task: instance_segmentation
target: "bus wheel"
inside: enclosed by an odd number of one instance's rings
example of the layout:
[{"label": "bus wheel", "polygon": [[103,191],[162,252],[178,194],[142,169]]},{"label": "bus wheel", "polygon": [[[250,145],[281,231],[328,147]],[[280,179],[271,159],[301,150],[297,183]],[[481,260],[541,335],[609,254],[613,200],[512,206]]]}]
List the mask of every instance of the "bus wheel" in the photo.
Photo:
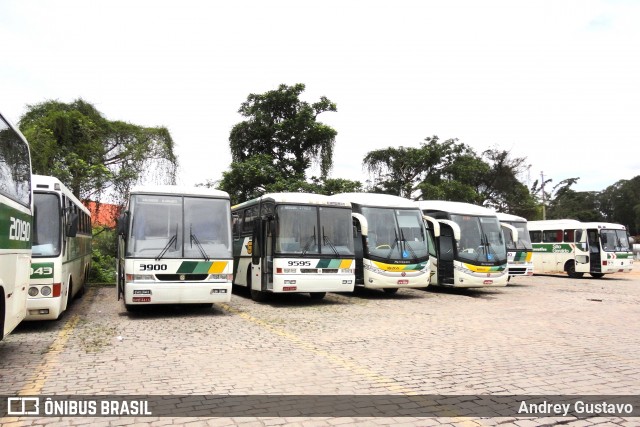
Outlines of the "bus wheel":
[{"label": "bus wheel", "polygon": [[574,278],[582,278],[584,273],[575,271],[575,265],[574,261],[569,263],[568,262],[565,268],[567,273],[569,277]]},{"label": "bus wheel", "polygon": [[261,302],[265,301],[268,297],[267,293],[265,292],[251,289],[250,292],[252,301]]},{"label": "bus wheel", "polygon": [[604,275],[604,273],[590,273],[591,277],[598,279],[602,278]]},{"label": "bus wheel", "polygon": [[326,296],[326,292],[311,292],[310,294],[310,298],[313,300],[321,300]]},{"label": "bus wheel", "polygon": [[397,293],[398,289],[399,288],[383,288],[384,292],[388,294],[393,294]]}]

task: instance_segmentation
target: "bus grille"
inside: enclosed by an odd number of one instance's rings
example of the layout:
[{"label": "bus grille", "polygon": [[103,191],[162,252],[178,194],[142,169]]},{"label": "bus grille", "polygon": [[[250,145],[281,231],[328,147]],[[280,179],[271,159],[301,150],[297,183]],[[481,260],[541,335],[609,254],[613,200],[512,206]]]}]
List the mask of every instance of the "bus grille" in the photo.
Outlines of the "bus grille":
[{"label": "bus grille", "polygon": [[300,269],[301,273],[318,273],[318,269]]},{"label": "bus grille", "polygon": [[207,279],[208,274],[157,274],[156,277],[159,281],[171,281],[175,282],[184,281],[202,281]]},{"label": "bus grille", "polygon": [[332,274],[334,274],[338,273],[338,269],[324,269],[323,268],[322,273]]}]

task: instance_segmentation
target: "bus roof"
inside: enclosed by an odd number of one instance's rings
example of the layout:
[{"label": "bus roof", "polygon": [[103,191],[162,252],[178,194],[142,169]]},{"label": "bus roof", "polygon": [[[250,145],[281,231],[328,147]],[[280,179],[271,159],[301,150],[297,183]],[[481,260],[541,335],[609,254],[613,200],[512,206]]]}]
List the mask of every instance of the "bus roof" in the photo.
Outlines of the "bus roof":
[{"label": "bus roof", "polygon": [[313,205],[330,205],[338,207],[346,207],[350,208],[351,204],[347,202],[335,200],[329,196],[320,194],[310,193],[281,192],[279,193],[268,193],[258,197],[233,206],[232,210],[243,208],[250,205],[259,203],[261,201],[272,201],[276,203],[308,204]]},{"label": "bus roof", "polygon": [[229,199],[228,193],[223,191],[204,187],[195,187],[171,185],[146,185],[142,186],[135,186],[131,188],[130,194],[157,194],[178,195],[201,196],[215,197]]},{"label": "bus roof", "polygon": [[573,219],[559,219],[555,220],[528,221],[528,229],[539,230],[562,229],[570,228],[575,229],[615,229],[626,230],[626,226],[617,223],[599,222],[583,222]]},{"label": "bus roof", "polygon": [[421,210],[440,211],[455,214],[462,214],[484,216],[496,216],[496,212],[494,210],[481,206],[468,203],[460,202],[436,200],[428,200],[426,201],[418,201],[417,203]]},{"label": "bus roof", "polygon": [[524,222],[527,222],[527,219],[523,217],[511,214],[504,213],[500,212],[496,212],[496,214],[499,220],[502,221]]},{"label": "bus roof", "polygon": [[334,200],[343,201],[364,206],[377,207],[408,208],[418,208],[416,202],[402,197],[393,195],[376,193],[342,193],[329,196]]},{"label": "bus roof", "polygon": [[34,192],[46,190],[49,191],[58,191],[64,194],[67,198],[71,199],[74,203],[76,205],[87,214],[91,216],[90,210],[79,200],[73,195],[72,191],[68,188],[56,177],[33,174],[32,177],[32,187]]}]

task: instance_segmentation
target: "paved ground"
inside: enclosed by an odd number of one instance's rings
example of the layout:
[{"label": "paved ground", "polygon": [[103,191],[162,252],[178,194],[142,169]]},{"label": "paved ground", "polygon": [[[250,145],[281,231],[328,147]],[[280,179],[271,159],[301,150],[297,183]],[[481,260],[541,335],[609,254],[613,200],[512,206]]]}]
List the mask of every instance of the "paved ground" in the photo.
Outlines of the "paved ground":
[{"label": "paved ground", "polygon": [[[488,395],[640,395],[640,262],[633,273],[612,275],[601,279],[570,279],[564,276],[537,276],[514,279],[509,287],[480,290],[402,290],[395,295],[366,290],[352,294],[330,294],[322,301],[312,301],[305,295],[279,296],[266,303],[255,303],[242,292],[233,295],[230,303],[207,308],[164,307],[128,315],[112,287],[92,287],[59,321],[22,324],[0,344],[0,395]],[[222,417],[159,417],[97,418],[3,418],[2,425],[196,425],[297,425],[304,426],[357,425],[540,425],[560,423],[571,425],[617,424],[638,426],[640,418],[486,418],[453,410],[448,417]]]}]

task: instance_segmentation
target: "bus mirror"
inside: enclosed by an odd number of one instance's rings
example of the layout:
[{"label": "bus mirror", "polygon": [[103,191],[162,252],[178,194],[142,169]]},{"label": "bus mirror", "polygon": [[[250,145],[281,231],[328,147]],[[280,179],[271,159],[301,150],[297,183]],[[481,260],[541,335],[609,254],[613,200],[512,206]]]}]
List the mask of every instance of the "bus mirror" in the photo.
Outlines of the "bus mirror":
[{"label": "bus mirror", "polygon": [[69,217],[69,221],[67,226],[66,235],[68,237],[76,237],[77,233],[79,217],[77,213],[70,213],[68,219]]},{"label": "bus mirror", "polygon": [[124,236],[126,233],[127,226],[128,220],[128,212],[124,212],[126,213],[121,214],[117,222],[117,231],[118,235],[120,235]]}]

